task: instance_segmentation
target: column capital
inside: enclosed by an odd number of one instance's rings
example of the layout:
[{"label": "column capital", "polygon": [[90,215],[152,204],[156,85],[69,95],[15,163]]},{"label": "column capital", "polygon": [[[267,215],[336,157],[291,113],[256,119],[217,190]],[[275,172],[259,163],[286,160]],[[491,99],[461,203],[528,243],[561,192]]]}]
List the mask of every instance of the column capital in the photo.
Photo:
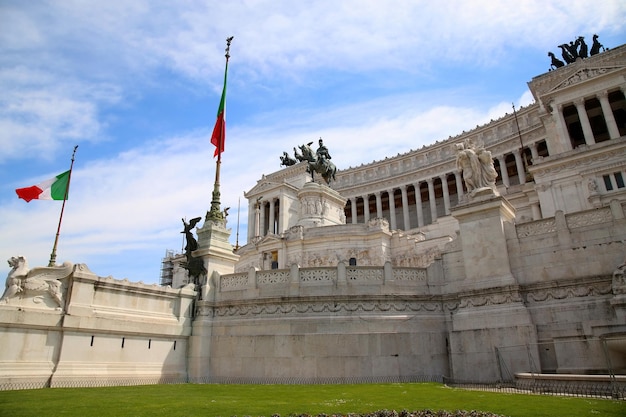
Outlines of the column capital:
[{"label": "column capital", "polygon": [[604,90],[597,93],[596,92],[596,96],[600,99],[600,98],[605,99],[603,98],[608,98],[608,94],[609,94],[607,90]]}]

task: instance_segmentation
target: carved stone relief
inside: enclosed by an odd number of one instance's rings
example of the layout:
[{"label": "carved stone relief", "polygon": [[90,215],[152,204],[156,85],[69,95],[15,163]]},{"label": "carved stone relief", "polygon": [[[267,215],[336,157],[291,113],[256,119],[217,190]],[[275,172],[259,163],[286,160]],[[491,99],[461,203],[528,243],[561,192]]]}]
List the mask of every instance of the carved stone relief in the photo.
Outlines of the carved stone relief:
[{"label": "carved stone relief", "polygon": [[63,281],[66,278],[71,274],[74,268],[73,264],[69,262],[65,262],[62,266],[56,267],[40,267],[29,269],[27,261],[23,256],[14,256],[7,261],[12,268],[7,276],[4,293],[0,299],[0,303],[4,304],[39,307],[40,308],[56,308],[63,309],[64,305],[67,288]]}]

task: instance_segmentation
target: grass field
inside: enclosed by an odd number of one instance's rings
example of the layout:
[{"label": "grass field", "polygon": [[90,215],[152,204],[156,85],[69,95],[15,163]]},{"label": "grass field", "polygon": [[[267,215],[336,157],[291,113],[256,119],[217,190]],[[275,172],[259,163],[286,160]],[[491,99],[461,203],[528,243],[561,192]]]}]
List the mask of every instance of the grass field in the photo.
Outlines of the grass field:
[{"label": "grass field", "polygon": [[404,409],[411,411],[428,409],[435,410],[480,410],[513,417],[519,416],[552,417],[626,416],[626,401],[518,394],[507,394],[456,389],[435,383],[399,383],[395,384],[312,385],[243,385],[195,384],[92,388],[66,388],[11,391],[0,391],[0,416],[38,417],[57,416],[117,416],[219,416],[223,417],[240,416],[271,416],[277,414],[284,417],[294,414],[331,414],[366,413],[384,409],[400,411]]}]

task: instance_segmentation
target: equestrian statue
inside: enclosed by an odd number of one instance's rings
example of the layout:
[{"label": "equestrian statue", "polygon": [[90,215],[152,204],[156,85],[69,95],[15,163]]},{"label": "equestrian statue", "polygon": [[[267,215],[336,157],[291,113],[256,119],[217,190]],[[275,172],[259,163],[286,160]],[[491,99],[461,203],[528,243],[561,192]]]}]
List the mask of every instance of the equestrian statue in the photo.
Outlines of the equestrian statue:
[{"label": "equestrian statue", "polygon": [[311,147],[312,142],[298,147],[303,154],[296,153],[295,155],[297,160],[302,161],[308,161],[307,172],[311,173],[312,180],[315,181],[314,173],[316,172],[322,176],[328,186],[335,180],[336,166],[330,161],[331,157],[326,146],[324,144],[321,138],[319,140],[319,148],[314,152]]}]

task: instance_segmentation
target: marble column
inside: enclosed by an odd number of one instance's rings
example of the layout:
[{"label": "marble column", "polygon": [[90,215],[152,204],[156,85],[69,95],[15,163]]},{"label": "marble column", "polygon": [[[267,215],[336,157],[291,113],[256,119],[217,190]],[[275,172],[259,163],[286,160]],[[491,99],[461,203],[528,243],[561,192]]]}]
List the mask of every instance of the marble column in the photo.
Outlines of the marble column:
[{"label": "marble column", "polygon": [[447,181],[447,177],[445,174],[439,177],[441,179],[444,202],[444,213],[447,215],[451,214],[450,213],[450,202],[448,185]]},{"label": "marble column", "polygon": [[[553,115],[556,119],[556,126],[557,130],[561,135],[563,139],[562,141],[555,141],[557,142],[561,142],[561,146],[557,146],[550,147],[550,154],[563,152],[572,149],[571,136],[570,138],[569,132],[566,125],[563,113],[564,108],[563,104],[559,104],[554,107]],[[562,145],[566,147],[561,150]],[[551,141],[550,144],[554,144],[554,141]]]},{"label": "marble column", "polygon": [[257,219],[256,210],[256,205],[252,202],[255,200],[248,199],[248,218],[247,237],[247,241],[250,242],[253,237],[257,236],[258,223]]},{"label": "marble column", "polygon": [[522,160],[522,157],[519,150],[518,151],[517,149],[512,152],[515,158],[517,172],[518,172],[519,183],[523,185],[526,181],[526,176],[524,164]]},{"label": "marble column", "polygon": [[364,223],[368,223],[370,219],[369,200],[369,194],[367,194],[363,196],[364,202]]},{"label": "marble column", "polygon": [[590,145],[595,143],[593,132],[590,124],[585,106],[585,99],[577,99],[574,103],[578,113],[579,118],[582,128],[586,144]]},{"label": "marble column", "polygon": [[403,219],[404,229],[404,230],[408,230],[412,227],[410,225],[409,208],[408,201],[407,186],[405,185],[400,188],[402,196]]},{"label": "marble column", "polygon": [[437,219],[436,201],[434,187],[434,182],[432,178],[426,179],[427,185],[428,183],[429,198],[431,217],[431,223],[434,223]]},{"label": "marble column", "polygon": [[415,191],[416,206],[417,214],[417,221],[418,227],[423,227],[424,225],[423,211],[422,204],[420,185],[419,183],[416,183],[412,185],[414,185]]},{"label": "marble column", "polygon": [[388,194],[390,218],[390,226],[391,230],[395,230],[397,229],[397,225],[395,209],[395,200],[394,193],[393,189],[387,191]]},{"label": "marble column", "polygon": [[268,234],[275,234],[276,230],[275,229],[275,200],[273,197],[270,201],[269,206],[269,217]]},{"label": "marble column", "polygon": [[351,206],[351,210],[352,224],[357,224],[358,220],[357,222],[357,197],[352,197],[351,199],[350,197]]},{"label": "marble column", "polygon": [[529,145],[529,148],[530,146],[532,160],[534,161],[538,158],[539,158],[537,146],[538,145],[534,142]]},{"label": "marble column", "polygon": [[501,175],[503,184],[506,188],[510,186],[510,182],[506,165],[506,160],[504,155],[500,155],[502,156],[496,156],[496,158],[499,162]]},{"label": "marble column", "polygon": [[259,221],[260,228],[260,232],[259,236],[265,236],[266,232],[265,221],[266,210],[266,206],[267,202],[263,201],[259,203],[261,207],[260,210],[260,223]]},{"label": "marble column", "polygon": [[460,201],[462,196],[464,195],[462,179],[462,177],[461,173],[457,171],[454,175],[455,175],[455,179],[457,191],[458,200]]},{"label": "marble column", "polygon": [[383,216],[382,211],[382,203],[381,192],[377,192],[375,193],[376,203],[376,212],[377,210],[376,217],[378,218],[382,218]]},{"label": "marble column", "polygon": [[620,137],[619,130],[616,122],[614,116],[610,103],[608,99],[608,93],[609,92],[605,91],[597,95],[600,102],[605,120],[608,130],[610,138],[615,139]]},{"label": "marble column", "polygon": [[254,219],[254,236],[252,237],[256,237],[260,236],[260,229],[261,221],[260,223],[261,213],[261,204],[256,203],[258,204],[255,204],[254,213],[255,218]]}]

